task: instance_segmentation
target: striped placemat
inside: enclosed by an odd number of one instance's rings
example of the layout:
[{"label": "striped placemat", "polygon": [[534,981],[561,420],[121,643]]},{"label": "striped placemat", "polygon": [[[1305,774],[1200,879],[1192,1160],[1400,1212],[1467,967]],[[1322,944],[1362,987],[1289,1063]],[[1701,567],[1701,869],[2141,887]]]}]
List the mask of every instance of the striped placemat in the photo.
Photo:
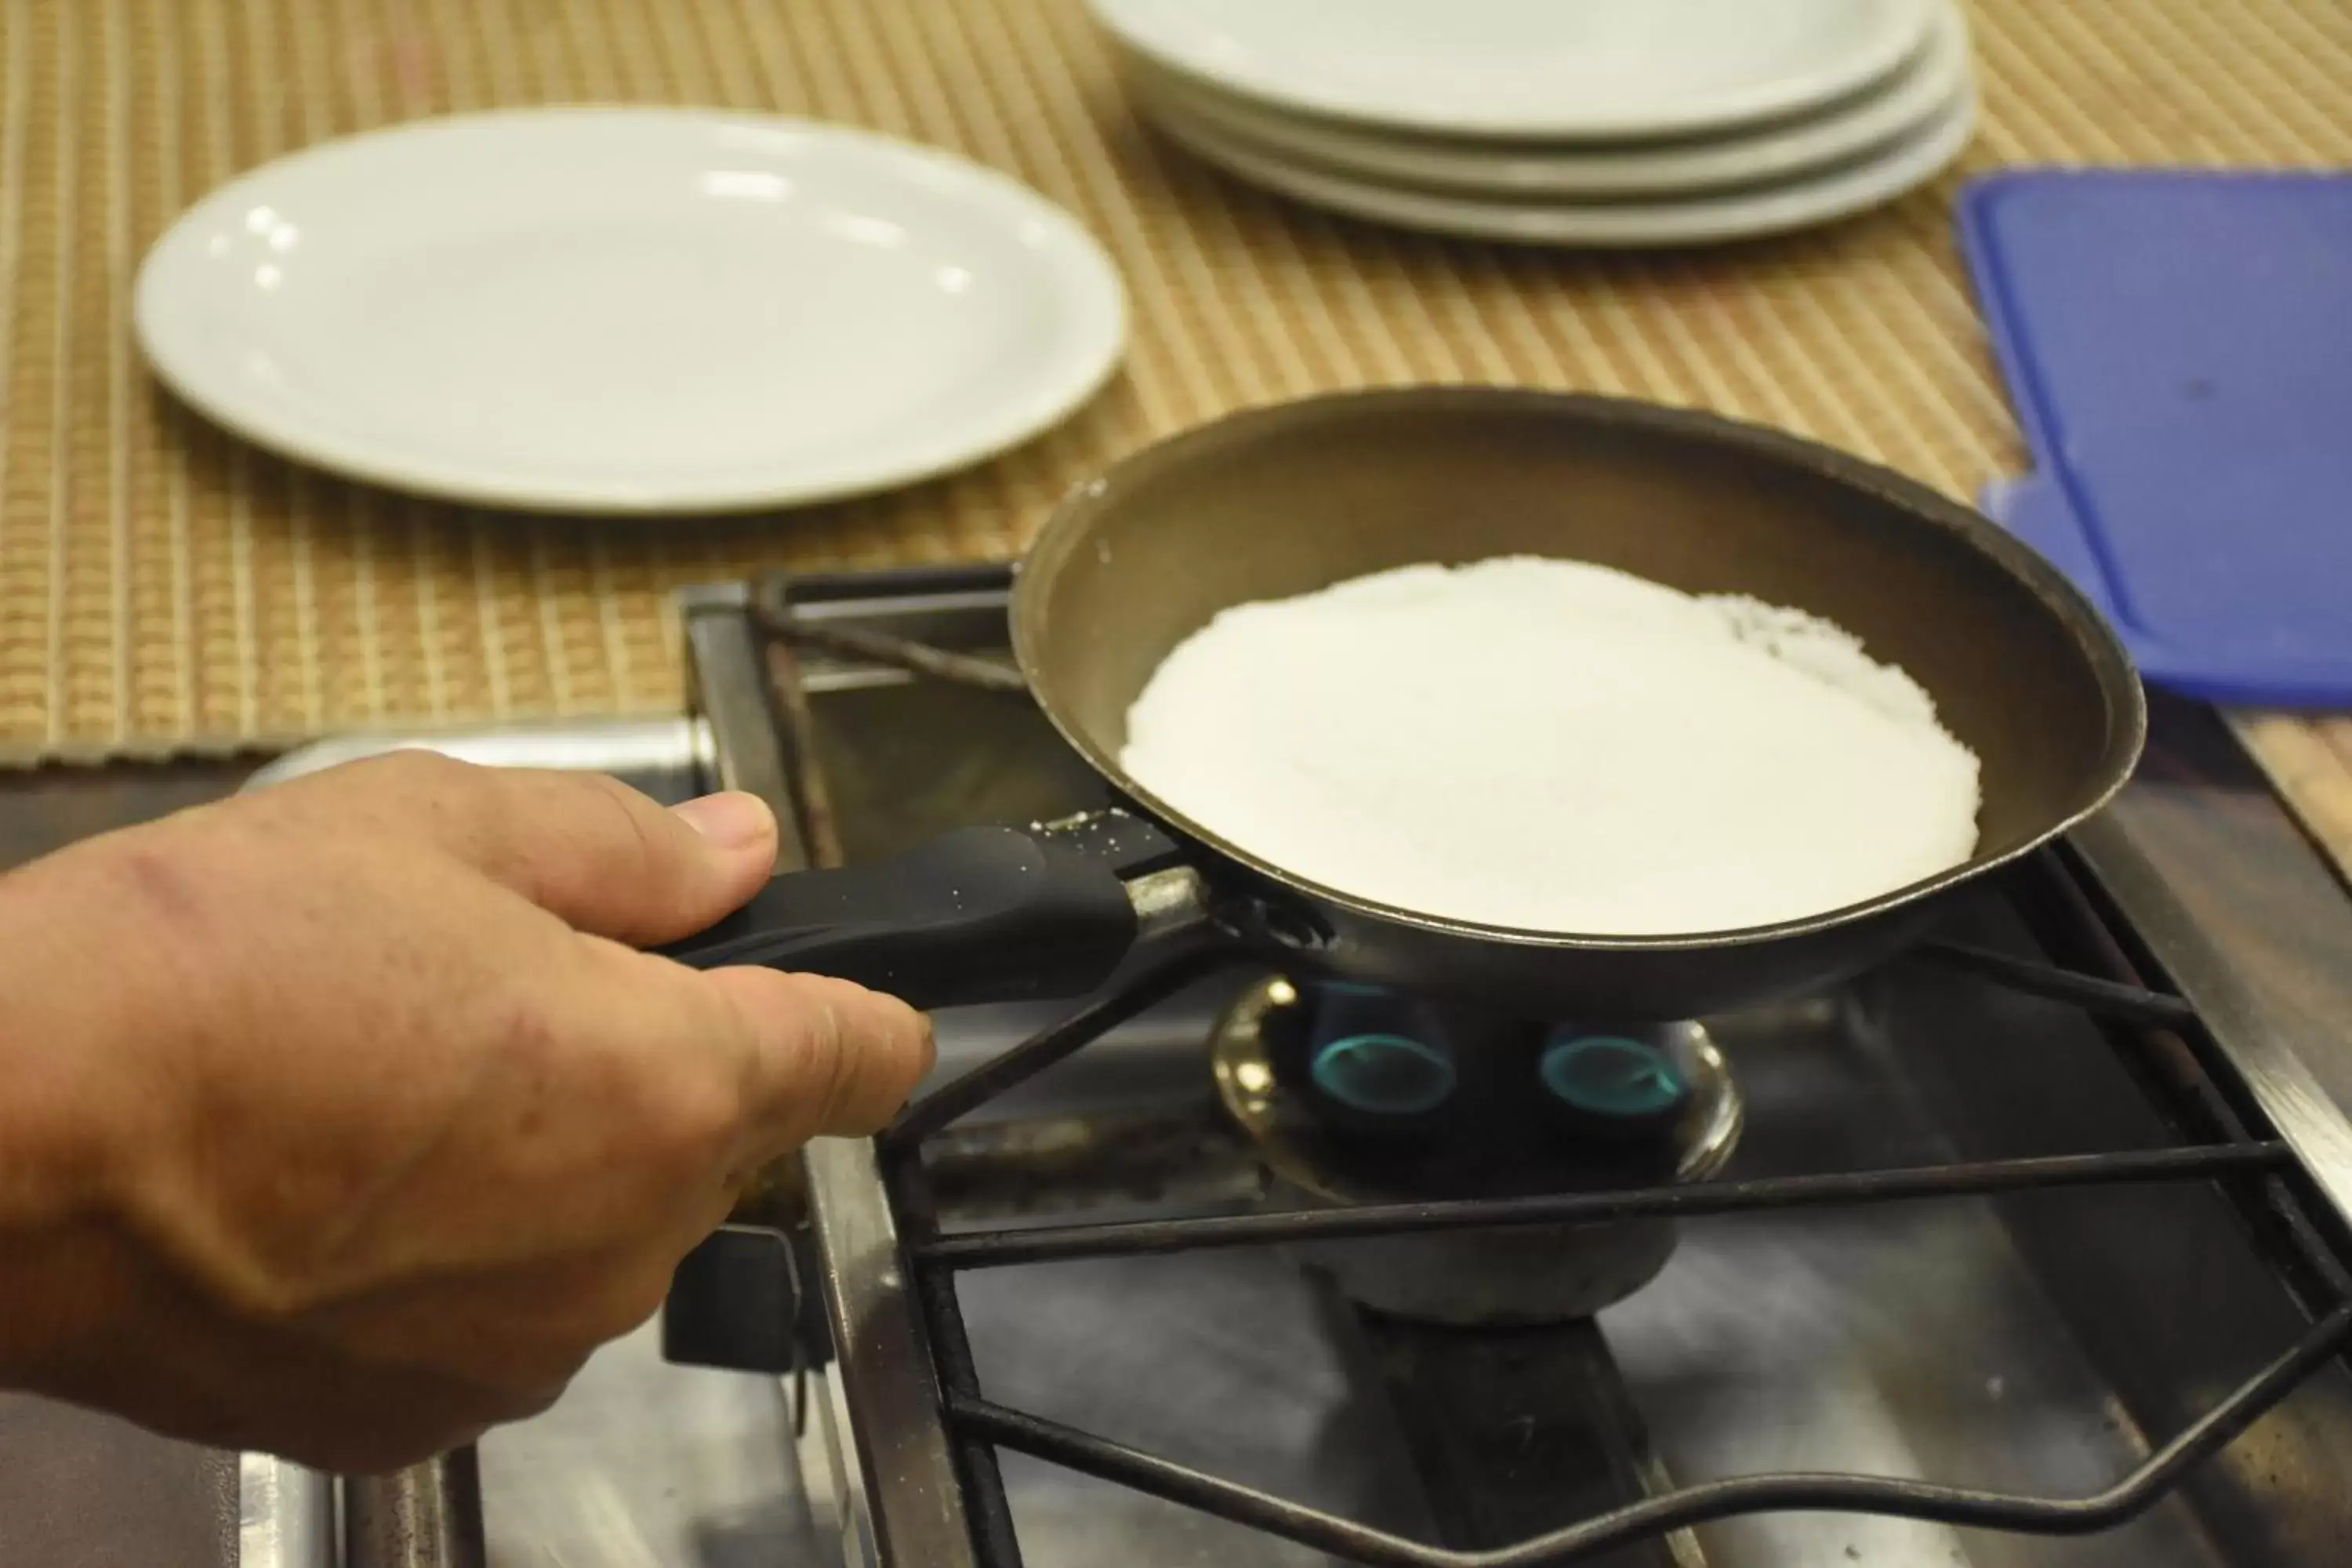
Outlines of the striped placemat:
[{"label": "striped placemat", "polygon": [[[1013,554],[1062,489],[1135,444],[1234,407],[1334,387],[1408,381],[1486,380],[1597,389],[1713,407],[1825,437],[1965,495],[2021,458],[1947,232],[1952,178],[1891,208],[1818,233],[1715,252],[1637,257],[1520,252],[1397,234],[1297,208],[1211,174],[1138,128],[1076,0],[0,0],[0,762],[272,746],[320,732],[663,710],[679,700],[670,588],[776,564],[837,567]],[[580,100],[699,104],[846,121],[951,148],[1013,173],[1076,212],[1114,251],[1135,296],[1135,342],[1128,374],[1068,426],[994,465],[901,494],[758,520],[594,525],[417,503],[296,470],[214,433],[156,393],[127,333],[128,290],[144,246],[195,195],[272,155],[350,131],[453,110]],[[1979,1],[1971,6],[1987,114],[1963,173],[2033,161],[2306,167],[2352,163],[2352,10],[2338,0]],[[2352,731],[2298,722],[2259,729],[2283,773],[2352,805]]]}]

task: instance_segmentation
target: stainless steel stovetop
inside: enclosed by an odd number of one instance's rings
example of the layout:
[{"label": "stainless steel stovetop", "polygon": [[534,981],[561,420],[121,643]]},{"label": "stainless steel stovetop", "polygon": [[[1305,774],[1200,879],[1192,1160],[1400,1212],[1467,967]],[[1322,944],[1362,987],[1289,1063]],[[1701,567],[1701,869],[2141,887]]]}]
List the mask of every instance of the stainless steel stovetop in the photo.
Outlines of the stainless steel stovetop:
[{"label": "stainless steel stovetop", "polygon": [[[1211,973],[908,1152],[828,1142],[744,1217],[786,1227],[724,1232],[684,1270],[665,1322],[607,1350],[549,1414],[484,1440],[477,1490],[465,1463],[342,1486],[348,1563],[560,1564],[1134,1564],[1538,1561],[1498,1549],[1622,1510],[1610,1564],[1753,1565],[2319,1564],[2352,1562],[2352,1383],[2342,1362],[2352,1145],[2352,902],[2207,712],[2159,702],[2152,756],[2125,799],[2055,854],[1956,906],[1936,949],[1826,996],[1706,1024],[1742,1112],[1727,1167],[1635,1195],[1588,1192],[1546,1217],[1675,1225],[1664,1268],[1592,1318],[1514,1328],[1433,1327],[1361,1309],[1331,1283],[1332,1240],[1262,1215],[1276,1182],[1221,1099],[1206,1042],[1256,971]],[[1096,802],[1100,787],[1024,701],[838,653],[777,654],[745,589],[714,589],[685,603],[699,710],[689,721],[437,740],[479,759],[606,768],[667,796],[723,784],[767,793],[800,826],[801,851],[871,858],[964,822],[1036,820]],[[793,583],[793,615],[989,656],[1002,651],[1005,574],[979,569]],[[288,1466],[246,1462],[246,1568],[306,1568],[335,1559],[334,1488]],[[1937,1520],[2016,1522],[2017,1499],[2095,1500],[2231,1401],[2248,1411],[2277,1399],[2241,1431],[2226,1422],[2104,1505],[2032,1520],[2071,1528],[2132,1514],[2095,1534],[2021,1534]],[[1055,1007],[943,1015],[940,1081],[950,1081],[1056,1021]],[[393,742],[362,741],[289,757],[271,777]],[[1655,1500],[1732,1478],[1794,1474],[1801,1480]],[[1951,1489],[1856,1489],[1855,1474]]]}]

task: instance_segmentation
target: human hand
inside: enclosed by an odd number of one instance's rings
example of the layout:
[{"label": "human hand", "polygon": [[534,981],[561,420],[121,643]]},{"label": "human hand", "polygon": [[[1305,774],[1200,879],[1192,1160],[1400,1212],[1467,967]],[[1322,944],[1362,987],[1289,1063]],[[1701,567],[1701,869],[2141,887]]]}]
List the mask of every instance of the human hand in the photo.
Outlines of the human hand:
[{"label": "human hand", "polygon": [[837,981],[743,968],[700,973],[634,949],[693,933],[748,899],[773,867],[775,824],[753,797],[719,796],[671,812],[600,776],[484,770],[413,752],[350,766],[79,845],[0,880],[0,1382],[119,1411],[160,1431],[348,1470],[381,1469],[420,1458],[549,1404],[593,1347],[650,1316],[680,1256],[719,1223],[756,1168],[815,1135],[870,1133],[903,1102],[932,1059],[929,1025],[903,1005]]}]

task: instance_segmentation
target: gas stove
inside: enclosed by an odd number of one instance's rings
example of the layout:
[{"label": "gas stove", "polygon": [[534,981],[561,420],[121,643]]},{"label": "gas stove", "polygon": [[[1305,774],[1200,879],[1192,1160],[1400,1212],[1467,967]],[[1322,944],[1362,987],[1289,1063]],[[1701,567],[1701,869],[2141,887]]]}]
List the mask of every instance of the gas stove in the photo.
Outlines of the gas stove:
[{"label": "gas stove", "polygon": [[[2124,799],[2055,850],[1961,898],[1921,949],[1839,990],[1745,1014],[1664,1026],[1511,1016],[1276,972],[1192,926],[1162,932],[1090,1002],[943,1013],[935,1082],[881,1141],[821,1141],[687,1261],[658,1327],[605,1352],[556,1409],[435,1467],[341,1485],[345,1563],[804,1563],[995,1568],[1019,1563],[1766,1566],[2324,1563],[2352,1559],[2352,902],[2209,711],[2159,701],[2150,757]],[[695,592],[682,601],[695,710],[680,721],[335,745],[287,760],[278,776],[389,743],[428,743],[483,760],[604,768],[673,797],[720,784],[768,796],[799,864],[869,860],[961,825],[1045,821],[1105,804],[1103,787],[1007,678],[1003,568],[798,579]],[[247,1568],[330,1561],[329,1486],[288,1466],[246,1461]]]}]

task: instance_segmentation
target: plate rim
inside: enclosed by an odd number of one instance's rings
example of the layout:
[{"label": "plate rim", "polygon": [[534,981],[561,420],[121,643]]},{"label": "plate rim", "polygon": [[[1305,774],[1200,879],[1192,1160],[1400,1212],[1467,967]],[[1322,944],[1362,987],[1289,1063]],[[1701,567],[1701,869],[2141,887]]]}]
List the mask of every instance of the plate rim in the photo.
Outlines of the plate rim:
[{"label": "plate rim", "polygon": [[1729,244],[1826,225],[1893,200],[1943,173],[1966,151],[1979,129],[1981,99],[1971,78],[1937,113],[1876,157],[1762,188],[1766,193],[1785,195],[1810,185],[1832,186],[1843,194],[1770,219],[1703,216],[1705,212],[1765,199],[1739,189],[1655,203],[1501,201],[1466,194],[1400,187],[1286,163],[1255,148],[1243,150],[1195,126],[1160,125],[1164,133],[1192,154],[1235,177],[1296,202],[1389,226],[1499,243],[1562,248],[1633,249]]},{"label": "plate rim", "polygon": [[[1915,133],[1948,109],[1973,73],[1972,39],[1963,15],[1942,6],[1926,44],[1879,88],[1826,108],[1816,117],[1755,126],[1717,138],[1645,145],[1466,142],[1290,112],[1184,77],[1142,56],[1121,49],[1139,113],[1152,119],[1162,104],[1255,145],[1265,153],[1315,164],[1349,177],[1474,196],[1572,201],[1708,192],[1802,176],[1860,158]],[[1767,168],[1732,169],[1743,148],[1775,142],[1801,146],[1795,153],[1776,153]],[[1708,158],[1718,164],[1700,173],[1675,170]],[[1813,147],[1797,140],[1811,133]]]},{"label": "plate rim", "polygon": [[[910,487],[971,468],[1034,440],[1086,406],[1118,374],[1131,347],[1133,308],[1124,279],[1108,248],[1072,211],[1013,175],[946,149],[847,124],[799,116],[663,105],[561,103],[427,116],[378,126],[290,150],[214,185],[177,213],[147,248],[132,281],[130,315],[133,342],[157,381],[186,408],[233,436],[287,460],[394,493],[473,507],[537,515],[606,518],[720,517],[801,508]],[[520,124],[621,119],[656,121],[688,128],[786,132],[848,142],[949,175],[1058,230],[1048,265],[1065,298],[1076,300],[1081,340],[1060,374],[1039,376],[1035,397],[1013,405],[1019,412],[961,444],[859,475],[796,482],[782,475],[708,486],[637,484],[625,480],[547,482],[543,475],[500,479],[475,463],[417,463],[387,452],[384,445],[280,419],[278,411],[221,391],[235,382],[206,375],[199,355],[173,337],[166,290],[205,217],[246,200],[295,165],[331,162],[359,145]]]},{"label": "plate rim", "polygon": [[1899,23],[1888,38],[1839,68],[1787,77],[1770,86],[1723,96],[1727,100],[1670,111],[1629,110],[1614,114],[1532,114],[1459,105],[1440,110],[1423,104],[1378,103],[1345,91],[1273,80],[1262,73],[1221,74],[1219,63],[1133,25],[1141,13],[1161,0],[1085,0],[1093,21],[1120,47],[1145,56],[1164,68],[1208,88],[1247,99],[1273,110],[1310,114],[1360,127],[1462,138],[1607,142],[1705,134],[1798,114],[1867,89],[1919,51],[1939,11],[1954,8],[1954,0],[1882,0],[1911,12],[1908,26]]}]

